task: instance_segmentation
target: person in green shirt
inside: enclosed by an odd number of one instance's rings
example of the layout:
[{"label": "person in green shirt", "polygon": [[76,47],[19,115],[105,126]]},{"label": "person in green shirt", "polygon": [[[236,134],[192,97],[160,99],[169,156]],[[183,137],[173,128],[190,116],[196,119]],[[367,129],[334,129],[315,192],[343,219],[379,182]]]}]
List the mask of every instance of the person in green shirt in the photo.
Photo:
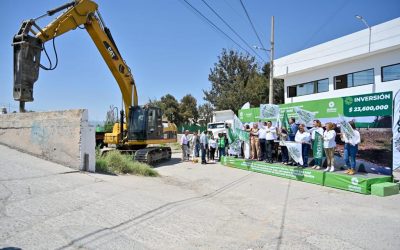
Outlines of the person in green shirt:
[{"label": "person in green shirt", "polygon": [[224,156],[225,156],[225,148],[226,144],[225,141],[226,143],[225,136],[221,133],[219,133],[218,136],[217,143],[219,154],[219,161],[218,159],[219,163],[221,161],[221,157]]}]

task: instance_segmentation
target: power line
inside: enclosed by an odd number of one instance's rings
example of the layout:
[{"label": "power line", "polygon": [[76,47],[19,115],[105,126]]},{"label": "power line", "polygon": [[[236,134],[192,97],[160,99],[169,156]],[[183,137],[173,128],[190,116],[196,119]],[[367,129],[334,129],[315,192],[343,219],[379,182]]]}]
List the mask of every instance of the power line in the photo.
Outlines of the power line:
[{"label": "power line", "polygon": [[259,36],[251,19],[244,4],[243,4],[242,0],[240,0],[241,5],[247,17],[247,19],[248,19],[255,34],[258,39],[259,42],[262,47],[262,48],[266,48],[265,47],[261,40]]},{"label": "power line", "polygon": [[195,12],[198,17],[199,15],[205,20],[206,20],[209,25],[215,30],[216,30],[221,33],[227,38],[231,41],[248,54],[250,55],[251,53],[244,48],[227,34],[216,25],[199,11],[199,10],[192,5],[186,0],[180,0],[183,1],[189,6],[190,6],[191,10]]},{"label": "power line", "polygon": [[220,31],[215,27],[213,26],[202,17],[199,13],[200,12],[196,12],[196,10],[195,10],[189,6],[183,3],[183,0],[180,0],[180,1],[185,8],[186,8],[194,14],[199,17],[200,20],[204,23],[208,25],[211,25],[210,27],[216,32],[218,33]]},{"label": "power line", "polygon": [[246,18],[244,16],[243,13],[239,13],[239,11],[234,8],[229,2],[228,0],[224,0],[225,4],[239,16],[244,19]]},{"label": "power line", "polygon": [[301,48],[298,49],[301,50],[307,46],[321,30],[332,21],[335,17],[349,2],[350,1],[345,0],[339,7],[339,8],[330,15],[323,24],[319,27],[301,47]]},{"label": "power line", "polygon": [[203,3],[219,18],[225,25],[229,27],[230,30],[248,47],[253,51],[255,55],[257,55],[260,59],[266,63],[260,55],[255,51],[253,47],[248,44],[231,26],[213,9],[205,0],[202,0]]}]

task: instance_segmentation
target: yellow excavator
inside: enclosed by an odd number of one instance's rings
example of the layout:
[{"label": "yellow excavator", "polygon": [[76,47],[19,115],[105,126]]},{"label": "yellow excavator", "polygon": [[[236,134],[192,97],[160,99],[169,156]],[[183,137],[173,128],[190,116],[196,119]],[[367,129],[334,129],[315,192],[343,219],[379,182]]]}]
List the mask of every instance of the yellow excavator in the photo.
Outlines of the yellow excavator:
[{"label": "yellow excavator", "polygon": [[[163,114],[159,108],[148,106],[138,106],[138,98],[134,79],[130,69],[123,59],[115,43],[110,31],[106,26],[101,16],[96,3],[90,0],[76,0],[48,11],[43,15],[36,18],[23,21],[20,29],[13,39],[14,57],[14,82],[13,95],[15,100],[19,102],[20,112],[25,112],[25,102],[33,102],[33,86],[39,75],[39,69],[52,70],[57,66],[57,55],[55,65],[50,64],[48,68],[40,64],[40,58],[43,50],[48,58],[44,44],[52,39],[55,50],[54,38],[77,28],[86,29],[119,86],[124,104],[121,110],[120,121],[114,124],[112,133],[105,133],[104,142],[111,149],[116,149],[134,153],[136,160],[151,164],[158,161],[171,158],[171,148],[158,146],[146,147],[150,144],[163,144],[177,141],[177,128],[175,124],[162,120]],[[51,16],[61,11],[65,11],[42,29],[35,21],[47,16]]]}]

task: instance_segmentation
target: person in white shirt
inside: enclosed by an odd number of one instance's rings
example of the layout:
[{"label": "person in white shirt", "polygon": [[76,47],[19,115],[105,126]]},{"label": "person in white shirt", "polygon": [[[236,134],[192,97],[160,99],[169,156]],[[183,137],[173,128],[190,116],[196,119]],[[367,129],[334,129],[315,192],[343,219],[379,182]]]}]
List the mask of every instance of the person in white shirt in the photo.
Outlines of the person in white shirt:
[{"label": "person in white shirt", "polygon": [[270,121],[268,121],[265,128],[266,136],[265,134],[266,142],[266,149],[267,157],[266,162],[271,163],[273,163],[273,159],[272,155],[274,144],[274,142],[277,138],[277,132],[276,128],[272,126],[272,122]]},{"label": "person in white shirt", "polygon": [[217,143],[214,137],[215,136],[211,136],[211,137],[209,141],[209,145],[210,159],[211,161],[215,162],[215,154],[217,146]]},{"label": "person in white shirt", "polygon": [[308,155],[311,143],[311,136],[309,132],[305,131],[305,126],[304,124],[300,124],[298,127],[298,130],[295,136],[295,142],[303,144],[302,145],[302,153],[303,163],[302,167],[306,168],[307,166],[308,168]]},{"label": "person in white shirt", "polygon": [[[244,146],[243,144],[243,152],[244,150],[243,154],[245,159],[250,159],[250,155],[251,149],[250,140],[247,140],[243,142]],[[247,124],[245,126],[245,130],[249,135],[250,130],[250,126],[251,125]],[[216,152],[218,152],[217,150]]]},{"label": "person in white shirt", "polygon": [[208,147],[208,136],[206,135],[207,131],[203,131],[203,132],[200,137],[201,156],[201,164],[206,164],[206,150]]},{"label": "person in white shirt", "polygon": [[[320,120],[314,120],[313,122],[313,126],[311,130],[311,142],[313,147],[314,143],[318,143],[315,140],[315,134],[318,133],[322,136],[323,136],[324,131],[321,124]],[[321,168],[322,162],[322,158],[315,158],[314,156],[314,166],[311,168],[319,170]]]},{"label": "person in white shirt", "polygon": [[266,132],[267,134],[266,129],[267,123],[265,122],[261,123],[260,121],[259,126],[258,138],[260,147],[260,154],[258,158],[259,162],[260,161],[266,160]]},{"label": "person in white shirt", "polygon": [[326,130],[323,135],[324,143],[324,149],[326,157],[327,163],[327,168],[323,171],[328,171],[333,172],[335,171],[334,162],[334,153],[336,145],[335,139],[336,135],[336,133],[334,130],[334,125],[330,122],[329,121],[326,125]]},{"label": "person in white shirt", "polygon": [[341,132],[341,140],[345,142],[344,151],[344,158],[346,165],[347,169],[348,168],[345,172],[346,174],[353,175],[356,173],[356,155],[358,151],[358,145],[361,141],[360,134],[356,129],[355,124],[352,120],[349,123],[353,129],[355,136],[351,140],[346,137],[345,133]]},{"label": "person in white shirt", "polygon": [[184,135],[182,135],[180,143],[181,144],[182,152],[182,161],[190,160],[189,159],[189,152],[188,146],[189,140],[188,136],[189,132],[187,129],[184,133]]}]

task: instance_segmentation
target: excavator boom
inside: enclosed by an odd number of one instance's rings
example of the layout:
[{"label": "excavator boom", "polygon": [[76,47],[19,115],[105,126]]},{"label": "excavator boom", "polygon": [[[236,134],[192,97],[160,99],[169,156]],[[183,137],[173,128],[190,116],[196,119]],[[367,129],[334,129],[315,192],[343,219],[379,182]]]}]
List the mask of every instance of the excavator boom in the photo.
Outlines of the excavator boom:
[{"label": "excavator boom", "polygon": [[[90,0],[76,0],[49,11],[45,14],[35,19],[30,19],[23,22],[19,31],[13,38],[14,54],[14,86],[13,91],[14,99],[20,102],[20,111],[24,111],[25,102],[33,102],[33,87],[39,76],[40,67],[48,70],[56,68],[50,63],[49,69],[39,64],[42,50],[46,51],[43,45],[48,41],[53,40],[57,37],[81,26],[87,31],[114,77],[121,91],[125,109],[125,123],[123,112],[121,112],[119,123],[114,124],[112,133],[104,133],[104,143],[115,145],[114,148],[135,152],[135,159],[149,163],[163,159],[171,158],[171,149],[167,147],[158,147],[144,148],[149,144],[158,144],[172,142],[176,142],[176,124],[162,122],[162,111],[158,108],[146,106],[142,107],[138,106],[138,98],[134,79],[130,69],[123,59],[115,43],[110,31],[106,26],[98,10],[98,5]],[[42,29],[35,21],[43,17],[52,15],[61,11],[65,11]]]},{"label": "excavator boom", "polygon": [[24,109],[24,103],[33,101],[33,85],[38,80],[40,65],[40,57],[44,43],[83,25],[89,34],[117,82],[121,91],[125,107],[127,119],[129,115],[129,108],[133,105],[138,106],[138,97],[134,79],[132,73],[120,54],[108,28],[104,24],[98,11],[98,5],[94,2],[90,0],[77,0],[49,11],[39,19],[47,15],[52,15],[62,10],[67,10],[59,16],[44,28],[39,27],[36,23],[37,18],[24,21],[19,31],[14,37],[13,41],[14,51],[14,99],[20,102],[21,109]]}]

